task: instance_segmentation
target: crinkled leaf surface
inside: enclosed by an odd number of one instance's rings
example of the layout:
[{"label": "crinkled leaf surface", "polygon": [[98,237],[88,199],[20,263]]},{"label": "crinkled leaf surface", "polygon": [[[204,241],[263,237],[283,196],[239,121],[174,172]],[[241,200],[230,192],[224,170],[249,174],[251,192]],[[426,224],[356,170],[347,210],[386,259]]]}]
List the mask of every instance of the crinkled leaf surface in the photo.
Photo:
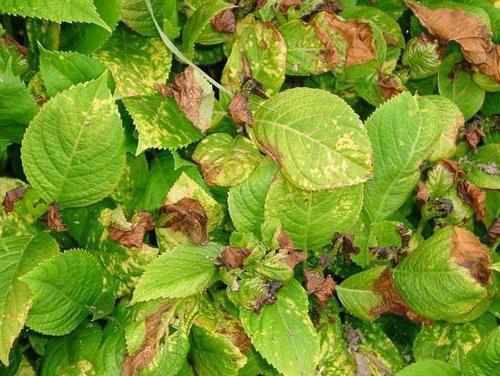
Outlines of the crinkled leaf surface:
[{"label": "crinkled leaf surface", "polygon": [[31,185],[38,190],[42,197],[49,202],[57,201],[61,207],[85,206],[101,200],[113,191],[121,178],[125,164],[125,154],[123,150],[123,133],[120,117],[110,92],[106,85],[106,74],[97,80],[75,86],[68,90],[57,95],[46,104],[30,125],[23,140],[22,153],[23,167]]},{"label": "crinkled leaf surface", "polygon": [[500,327],[497,327],[476,347],[468,353],[465,359],[463,367],[463,375],[470,376],[475,375],[482,376],[491,375],[496,373],[500,364]]},{"label": "crinkled leaf surface", "polygon": [[362,208],[363,196],[363,186],[359,185],[318,192],[304,191],[297,188],[290,183],[283,177],[279,175],[270,187],[265,204],[265,218],[276,218],[280,220],[284,229],[294,242],[297,248],[305,250],[318,249],[329,244],[335,231],[347,233],[356,221]]},{"label": "crinkled leaf surface", "polygon": [[139,281],[134,292],[134,302],[138,302],[151,300],[159,298],[180,298],[189,296],[204,291],[211,283],[216,271],[215,263],[215,259],[219,253],[219,246],[213,242],[203,246],[187,245],[179,246],[175,248],[170,252],[164,254],[152,261]]},{"label": "crinkled leaf surface", "polygon": [[304,376],[314,374],[319,352],[319,346],[317,334],[308,315],[308,302],[306,292],[297,281],[292,279],[278,292],[276,304],[264,306],[260,313],[242,310],[240,316],[244,329],[251,339],[252,343],[260,354],[281,373],[292,376]]},{"label": "crinkled leaf surface", "polygon": [[33,305],[27,320],[27,326],[40,333],[52,335],[64,335],[75,329],[91,311],[92,307],[96,304],[102,292],[103,284],[103,272],[99,264],[89,253],[79,250],[72,250],[52,258],[22,277],[21,281],[27,284],[33,296]]},{"label": "crinkled leaf surface", "polygon": [[58,253],[58,245],[50,236],[44,233],[39,234],[31,236],[30,235],[6,237],[0,239],[0,361],[7,365],[9,357],[9,352],[11,347],[23,326],[32,303],[32,298],[27,285],[18,279],[29,272],[38,265],[44,262]]},{"label": "crinkled leaf surface", "polygon": [[253,133],[259,143],[273,160],[279,165],[284,176],[301,189],[313,191],[330,189],[362,183],[370,178],[372,170],[372,152],[366,131],[355,112],[339,97],[322,90],[303,88],[298,88],[285,91],[271,98],[256,112]]}]

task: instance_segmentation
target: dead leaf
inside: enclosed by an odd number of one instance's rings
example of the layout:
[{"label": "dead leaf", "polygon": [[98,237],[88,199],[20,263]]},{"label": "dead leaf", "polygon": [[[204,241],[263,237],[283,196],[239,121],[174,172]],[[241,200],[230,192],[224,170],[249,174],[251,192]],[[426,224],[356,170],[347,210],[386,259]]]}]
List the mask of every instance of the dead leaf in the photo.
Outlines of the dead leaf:
[{"label": "dead leaf", "polygon": [[285,262],[288,266],[293,269],[298,264],[303,261],[307,259],[307,252],[296,251],[295,246],[293,241],[286,232],[282,231],[278,237],[278,244],[281,252],[286,253]]},{"label": "dead leaf", "polygon": [[211,22],[215,30],[222,33],[234,33],[236,30],[236,15],[232,9],[228,9],[221,12],[214,17]]},{"label": "dead leaf", "polygon": [[233,269],[240,268],[243,264],[244,260],[251,254],[251,250],[243,248],[229,247],[223,249],[220,256],[217,259],[217,265],[225,267],[229,269]]},{"label": "dead leaf", "polygon": [[467,125],[464,134],[466,141],[473,151],[476,152],[477,148],[480,143],[482,143],[484,136],[485,138],[485,134],[484,132],[480,126],[479,122],[475,121],[473,121]]},{"label": "dead leaf", "polygon": [[67,228],[63,223],[61,218],[60,209],[57,203],[50,204],[47,212],[44,217],[44,221],[46,224],[48,229],[52,231],[59,232],[64,232]]},{"label": "dead leaf", "polygon": [[492,246],[500,236],[500,218],[496,218],[495,220],[490,226],[488,230],[488,231],[489,242]]},{"label": "dead leaf", "polygon": [[430,193],[428,188],[426,184],[423,182],[419,181],[417,184],[416,189],[416,201],[417,205],[422,205],[428,202]]},{"label": "dead leaf", "polygon": [[302,4],[302,0],[281,0],[279,4],[279,8],[280,12],[285,13],[292,7],[296,7],[301,5]]},{"label": "dead leaf", "polygon": [[458,162],[451,160],[442,160],[438,162],[441,165],[447,170],[454,175],[454,177],[455,181],[456,181],[458,177],[462,177],[466,175],[464,171],[459,166]]},{"label": "dead leaf", "polygon": [[431,34],[435,35],[445,42],[455,42],[459,44],[465,59],[473,65],[478,70],[482,73],[488,76],[497,82],[500,82],[500,45],[497,45],[492,42],[492,34],[487,25],[483,24],[480,19],[471,15],[460,9],[450,9],[444,8],[432,9],[418,3],[411,1],[407,1],[407,5],[414,13],[423,25]]},{"label": "dead leaf", "polygon": [[271,305],[275,303],[277,299],[276,293],[283,287],[283,282],[279,281],[272,281],[267,284],[267,288],[268,292],[266,295],[259,297],[255,303],[253,308],[254,312],[259,313],[265,305]]},{"label": "dead leaf", "polygon": [[204,244],[208,239],[207,226],[208,218],[202,205],[196,200],[191,198],[185,197],[173,204],[167,205],[160,209],[160,214],[170,215],[170,217],[164,226],[175,231],[179,231],[183,233],[191,240],[197,244]]},{"label": "dead leaf", "polygon": [[283,249],[289,251],[293,251],[295,250],[295,246],[293,241],[286,232],[282,231],[278,237],[278,244],[280,249]]},{"label": "dead leaf", "polygon": [[168,98],[173,98],[174,96],[174,94],[172,88],[168,85],[163,84],[155,83],[154,87],[157,92],[162,96]]},{"label": "dead leaf", "polygon": [[364,22],[353,20],[342,20],[334,14],[326,12],[325,14],[325,18],[330,26],[337,31],[343,34],[347,41],[348,45],[346,59],[346,65],[362,64],[375,58],[375,43],[372,30],[369,24]]},{"label": "dead leaf", "polygon": [[411,310],[398,293],[393,284],[392,271],[390,268],[386,268],[374,285],[374,291],[380,295],[383,300],[381,304],[373,310],[372,314],[379,315],[386,313],[390,313],[404,317],[412,321],[426,323],[430,323],[429,320],[420,316]]},{"label": "dead leaf", "polygon": [[306,281],[306,288],[308,293],[312,294],[316,297],[319,307],[323,307],[333,294],[336,284],[331,275],[329,275],[325,278],[322,273],[315,271],[309,271],[305,270],[304,273]]},{"label": "dead leaf", "polygon": [[350,262],[353,254],[356,255],[360,254],[360,249],[354,245],[354,234],[343,234],[336,232],[333,237],[332,244],[333,248],[338,250],[343,257],[345,263]]},{"label": "dead leaf", "polygon": [[459,227],[454,227],[454,232],[452,240],[452,257],[457,264],[466,268],[474,279],[482,285],[491,285],[492,283],[491,259],[488,251],[481,243],[476,236],[472,233]]},{"label": "dead leaf", "polygon": [[111,224],[109,228],[109,238],[128,248],[142,248],[143,244],[143,240],[146,233],[154,228],[153,221],[151,213],[145,212],[139,212],[133,215],[130,228],[126,229],[119,225],[115,224]]},{"label": "dead leaf", "polygon": [[389,99],[405,91],[405,87],[402,84],[396,77],[389,75],[380,74],[377,83],[381,90],[382,94],[385,99]]},{"label": "dead leaf", "polygon": [[457,184],[457,190],[461,200],[473,208],[475,213],[475,217],[477,221],[482,221],[486,215],[486,206],[485,208],[486,193],[477,187],[473,184],[465,180],[463,180]]},{"label": "dead leaf", "polygon": [[253,117],[251,112],[249,108],[249,104],[248,97],[242,92],[237,92],[233,97],[230,102],[228,106],[228,111],[229,115],[237,125],[250,126],[253,124]]},{"label": "dead leaf", "polygon": [[15,203],[22,199],[24,195],[29,187],[28,185],[22,185],[18,187],[11,190],[7,192],[6,193],[2,203],[5,213],[8,214],[12,213],[14,209],[15,205]]},{"label": "dead leaf", "polygon": [[159,341],[162,335],[160,329],[162,325],[162,316],[171,308],[170,304],[166,304],[157,311],[146,318],[146,323],[145,338],[139,350],[132,355],[128,355],[124,358],[123,365],[123,376],[136,376],[140,370],[148,366],[159,350]]}]

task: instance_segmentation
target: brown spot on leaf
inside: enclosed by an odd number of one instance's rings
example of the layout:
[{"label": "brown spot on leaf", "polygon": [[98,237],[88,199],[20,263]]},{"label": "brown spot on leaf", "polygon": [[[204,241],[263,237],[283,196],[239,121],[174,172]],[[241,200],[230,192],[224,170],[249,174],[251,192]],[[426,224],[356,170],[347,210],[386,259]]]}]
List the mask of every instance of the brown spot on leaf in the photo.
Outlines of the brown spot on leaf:
[{"label": "brown spot on leaf", "polygon": [[391,34],[386,32],[383,32],[383,36],[385,41],[386,41],[388,45],[397,46],[398,44],[397,38]]},{"label": "brown spot on leaf", "polygon": [[274,304],[277,300],[277,296],[276,295],[279,290],[283,287],[283,282],[279,281],[272,281],[267,284],[267,289],[268,291],[266,295],[259,297],[255,303],[253,308],[254,312],[259,313],[265,305],[270,305]]},{"label": "brown spot on leaf", "polygon": [[242,92],[237,92],[233,97],[230,102],[228,106],[228,111],[229,115],[237,125],[250,126],[253,124],[253,117],[249,107],[249,103],[247,95]]},{"label": "brown spot on leaf", "polygon": [[251,250],[243,248],[229,247],[225,247],[222,251],[220,255],[217,259],[217,265],[225,267],[229,269],[234,269],[242,267],[244,260],[251,254]]},{"label": "brown spot on leaf", "polygon": [[481,243],[476,236],[472,233],[459,227],[454,227],[454,233],[452,239],[452,250],[451,254],[455,262],[459,265],[465,267],[476,281],[483,285],[489,285],[492,283],[491,260],[490,255],[486,248]]},{"label": "brown spot on leaf", "polygon": [[347,41],[348,45],[347,49],[346,62],[347,66],[364,63],[375,58],[375,43],[372,30],[369,24],[364,22],[353,20],[342,20],[332,13],[325,13],[325,18],[330,26],[337,31],[343,34]]},{"label": "brown spot on leaf", "polygon": [[236,15],[232,9],[227,9],[217,14],[211,21],[212,25],[216,31],[223,33],[234,33],[236,30]]},{"label": "brown spot on leaf", "polygon": [[47,213],[44,216],[43,220],[46,224],[48,229],[52,231],[59,232],[64,232],[67,228],[62,221],[59,205],[57,203],[53,203],[49,205]]},{"label": "brown spot on leaf", "polygon": [[379,260],[387,260],[391,258],[395,257],[398,251],[398,248],[394,246],[391,246],[387,247],[369,247],[368,252]]},{"label": "brown spot on leaf", "polygon": [[489,242],[492,246],[500,236],[500,218],[496,218],[495,220],[490,226],[488,230],[488,234]]},{"label": "brown spot on leaf", "polygon": [[333,294],[336,285],[331,275],[329,275],[325,278],[322,273],[315,271],[309,271],[305,270],[304,273],[306,281],[306,288],[308,293],[312,294],[316,297],[319,307],[323,307]]},{"label": "brown spot on leaf", "polygon": [[296,251],[295,246],[293,241],[286,232],[282,231],[278,237],[278,243],[280,250],[280,252],[284,252],[286,254],[285,261],[288,266],[293,269],[298,264],[303,261],[307,259],[307,253],[305,252]]},{"label": "brown spot on leaf", "polygon": [[278,244],[280,249],[285,249],[283,250],[291,251],[295,250],[295,246],[293,241],[286,232],[282,231],[279,235],[277,241],[278,239]]},{"label": "brown spot on leaf", "polygon": [[457,190],[461,200],[470,206],[474,209],[475,215],[477,221],[482,221],[486,215],[486,206],[485,208],[486,193],[468,181],[464,180],[457,184]]},{"label": "brown spot on leaf", "polygon": [[430,323],[430,321],[420,316],[411,310],[398,293],[393,284],[392,271],[390,268],[386,268],[374,285],[374,291],[380,295],[381,295],[383,300],[381,304],[373,310],[373,314],[378,315],[386,313],[390,313],[404,317],[412,321],[426,323]]},{"label": "brown spot on leaf", "polygon": [[385,99],[389,99],[403,92],[405,88],[402,84],[396,77],[388,75],[380,74],[378,78],[378,85],[381,90],[382,94]]},{"label": "brown spot on leaf", "polygon": [[494,80],[500,83],[500,45],[497,45],[492,42],[492,33],[487,26],[478,18],[460,9],[448,9],[444,8],[432,9],[412,1],[407,1],[407,5],[414,13],[423,25],[431,34],[435,35],[445,42],[455,42],[460,45],[463,55],[467,61],[474,65],[480,72],[488,76]]},{"label": "brown spot on leaf", "polygon": [[467,143],[474,152],[476,152],[477,148],[480,143],[482,143],[484,136],[485,138],[485,134],[480,125],[481,124],[477,121],[472,121],[474,122],[469,123],[466,128],[464,132],[464,136]]},{"label": "brown spot on leaf", "polygon": [[279,4],[279,8],[280,12],[285,13],[292,7],[296,7],[301,5],[302,4],[302,0],[281,0]]},{"label": "brown spot on leaf", "polygon": [[438,162],[438,163],[444,167],[447,170],[454,175],[455,182],[458,177],[462,177],[465,176],[465,172],[462,170],[457,162],[452,160],[442,160]]},{"label": "brown spot on leaf", "polygon": [[208,218],[202,205],[197,200],[186,197],[173,204],[167,205],[160,208],[160,214],[170,215],[170,217],[164,226],[175,231],[180,231],[196,244],[204,244],[208,239],[207,228]]},{"label": "brown spot on leaf", "polygon": [[128,248],[136,247],[134,248],[142,248],[143,244],[143,240],[146,233],[154,228],[153,221],[151,213],[145,212],[138,212],[133,216],[130,228],[123,228],[122,226],[115,224],[111,224],[109,227],[109,238]]},{"label": "brown spot on leaf", "polygon": [[138,371],[148,366],[159,350],[159,340],[161,337],[160,329],[162,324],[162,318],[166,311],[170,309],[170,305],[164,305],[156,312],[146,318],[146,329],[145,338],[141,346],[138,351],[131,355],[127,355],[124,359],[123,364],[123,376],[134,376],[138,374]]},{"label": "brown spot on leaf", "polygon": [[216,330],[219,333],[227,337],[242,353],[246,353],[247,351],[251,349],[251,340],[246,334],[238,319],[231,317],[226,316],[226,320],[220,320]]},{"label": "brown spot on leaf", "polygon": [[360,252],[360,249],[354,245],[354,234],[343,234],[336,232],[333,237],[332,244],[333,248],[338,250],[343,257],[345,262],[350,262],[353,254],[357,256]]},{"label": "brown spot on leaf", "polygon": [[5,213],[8,214],[12,213],[14,209],[15,205],[15,203],[22,199],[24,195],[29,187],[28,185],[22,185],[18,187],[11,190],[7,192],[6,193],[2,203]]},{"label": "brown spot on leaf", "polygon": [[154,88],[161,96],[168,98],[173,98],[174,96],[173,91],[169,85],[155,83]]}]

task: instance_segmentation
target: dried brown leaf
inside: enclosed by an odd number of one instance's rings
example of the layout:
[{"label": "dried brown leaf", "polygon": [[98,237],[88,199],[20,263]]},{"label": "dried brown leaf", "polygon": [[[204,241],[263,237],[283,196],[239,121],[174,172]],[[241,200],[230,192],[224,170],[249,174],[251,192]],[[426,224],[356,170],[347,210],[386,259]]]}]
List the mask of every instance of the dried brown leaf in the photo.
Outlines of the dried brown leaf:
[{"label": "dried brown leaf", "polygon": [[492,42],[492,34],[487,25],[483,24],[481,20],[471,15],[460,9],[448,9],[444,8],[432,9],[412,1],[407,1],[408,6],[414,13],[423,25],[431,34],[435,35],[445,42],[455,42],[459,44],[465,59],[469,62],[481,72],[496,81],[500,83],[500,45],[497,45]]},{"label": "dried brown leaf", "polygon": [[62,221],[60,209],[57,203],[50,204],[47,212],[44,217],[44,221],[49,229],[56,232],[64,232],[67,228]]},{"label": "dried brown leaf", "polygon": [[185,197],[173,204],[167,205],[160,209],[160,214],[170,215],[170,217],[164,226],[175,231],[179,231],[183,233],[191,240],[197,244],[204,244],[208,239],[207,226],[208,218],[202,205],[195,199]]},{"label": "dried brown leaf", "polygon": [[109,238],[128,248],[142,248],[143,244],[143,240],[146,233],[154,228],[152,215],[147,212],[137,212],[132,219],[132,223],[129,229],[125,229],[119,225],[115,224],[111,224],[109,228]]},{"label": "dried brown leaf", "polygon": [[236,15],[232,9],[228,9],[221,12],[214,17],[211,22],[215,30],[222,33],[234,33],[236,30]]},{"label": "dried brown leaf", "polygon": [[458,163],[458,162],[451,160],[442,160],[438,162],[441,165],[451,173],[454,175],[454,179],[456,180],[457,178],[465,176],[465,172],[461,169]]},{"label": "dried brown leaf", "polygon": [[229,269],[233,269],[240,268],[243,264],[244,260],[251,254],[251,250],[243,248],[227,247],[222,250],[221,254],[217,260],[217,265],[225,267]]},{"label": "dried brown leaf", "polygon": [[332,244],[333,248],[338,250],[343,257],[344,262],[350,262],[353,254],[357,256],[360,252],[360,249],[354,245],[354,234],[343,234],[336,232],[333,237]]},{"label": "dried brown leaf", "polygon": [[302,0],[281,0],[279,4],[279,8],[280,12],[285,13],[290,9],[290,8],[299,6],[302,4]]},{"label": "dried brown leaf", "polygon": [[21,185],[21,186],[11,190],[6,193],[2,203],[5,213],[8,214],[12,213],[14,209],[15,203],[22,199],[24,195],[29,187],[29,186],[25,185]]},{"label": "dried brown leaf", "polygon": [[247,126],[251,126],[253,123],[253,117],[251,112],[249,108],[249,103],[248,98],[243,92],[239,92],[234,95],[230,102],[228,106],[228,111],[229,115],[233,120],[237,124]]},{"label": "dried brown leaf", "polygon": [[469,123],[466,128],[464,132],[464,136],[467,143],[474,152],[476,152],[477,148],[480,143],[482,143],[484,136],[485,138],[485,134],[484,132],[480,126],[479,122],[475,121]]},{"label": "dried brown leaf", "polygon": [[417,205],[422,205],[428,202],[430,193],[428,188],[427,185],[423,182],[419,181],[417,184],[416,189],[416,195],[415,193],[416,201]]},{"label": "dried brown leaf", "polygon": [[283,282],[279,281],[272,281],[267,284],[267,289],[268,291],[266,295],[260,297],[255,303],[253,308],[254,312],[259,313],[265,305],[271,305],[275,303],[277,299],[276,293],[283,287]]},{"label": "dried brown leaf", "polygon": [[472,233],[459,227],[454,227],[454,232],[452,240],[452,257],[457,264],[467,268],[474,279],[483,285],[490,285],[492,282],[491,260],[489,252],[481,243],[476,236]]},{"label": "dried brown leaf", "polygon": [[380,87],[382,94],[385,99],[389,99],[403,92],[406,89],[396,77],[388,75],[380,74],[378,80],[378,86]]},{"label": "dried brown leaf", "polygon": [[486,208],[485,204],[486,198],[486,193],[473,184],[465,180],[457,183],[457,190],[461,200],[470,206],[474,209],[475,215],[477,221],[483,221],[486,215]]},{"label": "dried brown leaf", "polygon": [[500,218],[496,218],[495,220],[490,226],[488,230],[489,243],[493,245],[500,236]]},{"label": "dried brown leaf", "polygon": [[305,270],[304,273],[306,281],[306,288],[308,293],[312,294],[316,297],[319,307],[323,307],[333,294],[336,284],[331,275],[329,275],[325,278],[322,273],[315,271],[311,271]]}]

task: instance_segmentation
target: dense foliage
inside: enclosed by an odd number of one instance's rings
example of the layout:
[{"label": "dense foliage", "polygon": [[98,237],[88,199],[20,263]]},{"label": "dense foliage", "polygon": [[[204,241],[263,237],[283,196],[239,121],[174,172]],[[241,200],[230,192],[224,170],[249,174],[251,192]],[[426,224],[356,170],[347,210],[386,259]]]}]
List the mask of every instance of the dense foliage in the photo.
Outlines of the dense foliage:
[{"label": "dense foliage", "polygon": [[448,375],[487,376],[497,374],[500,363],[500,294],[499,290],[500,178],[500,6],[499,1],[327,0],[0,0],[0,194],[4,201],[0,213],[0,375],[198,375],[203,376]]}]

